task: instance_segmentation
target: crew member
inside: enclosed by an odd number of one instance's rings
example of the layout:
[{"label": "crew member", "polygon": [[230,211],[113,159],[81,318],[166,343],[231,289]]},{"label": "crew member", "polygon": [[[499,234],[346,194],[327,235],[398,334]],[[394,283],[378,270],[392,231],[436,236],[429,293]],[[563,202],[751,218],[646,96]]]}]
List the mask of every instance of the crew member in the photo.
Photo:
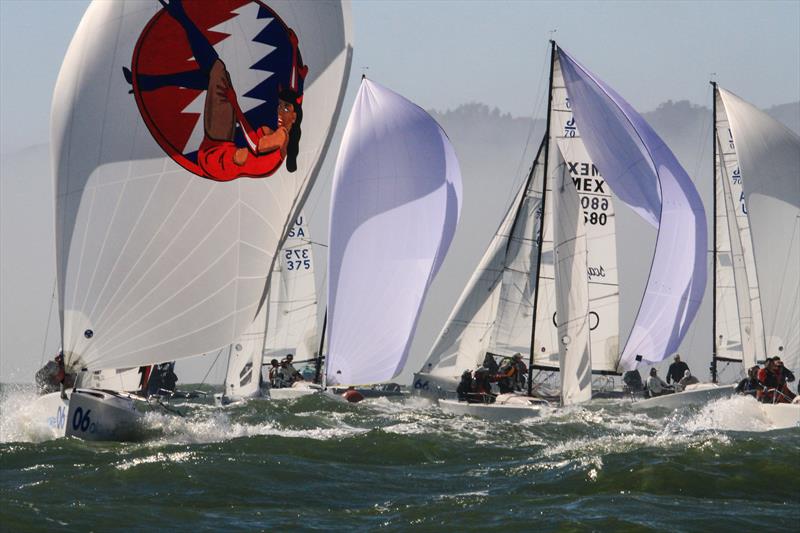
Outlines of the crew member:
[{"label": "crew member", "polygon": [[686,386],[696,384],[700,382],[696,377],[692,375],[688,368],[684,373],[683,377],[676,385],[676,390],[680,392],[681,391],[685,390]]},{"label": "crew member", "polygon": [[674,392],[673,388],[662,380],[657,374],[656,368],[651,368],[647,382],[647,389],[651,397],[655,397]]},{"label": "crew member", "polygon": [[674,358],[674,362],[669,366],[666,379],[668,384],[674,382],[676,385],[684,376],[686,371],[690,370],[689,369],[688,365],[682,361],[679,354],[675,354]]},{"label": "crew member", "polygon": [[634,369],[624,373],[622,380],[628,392],[638,392],[644,390],[644,384],[640,373],[638,369]]},{"label": "crew member", "polygon": [[286,363],[286,368],[288,380],[292,383],[296,381],[300,381],[304,380],[302,374],[296,370],[292,363],[293,361],[293,354],[289,353],[291,354],[287,354],[284,360]]},{"label": "crew member", "polygon": [[786,384],[786,376],[782,362],[779,357],[773,357],[766,360],[765,367],[759,370],[758,379],[763,388],[758,391],[757,398],[761,401],[767,403],[791,403],[795,396],[795,394],[791,392]]},{"label": "crew member", "polygon": [[456,390],[458,397],[458,401],[467,401],[469,395],[472,391],[472,374],[470,370],[466,370],[461,374],[461,379]]},{"label": "crew member", "polygon": [[270,362],[270,367],[268,371],[268,375],[270,386],[276,388],[281,388],[278,384],[279,375],[280,369],[279,361],[273,358]]},{"label": "crew member", "polygon": [[757,364],[748,370],[746,378],[740,381],[734,391],[738,394],[756,396],[757,392],[761,387],[758,380],[758,373],[760,368]]}]

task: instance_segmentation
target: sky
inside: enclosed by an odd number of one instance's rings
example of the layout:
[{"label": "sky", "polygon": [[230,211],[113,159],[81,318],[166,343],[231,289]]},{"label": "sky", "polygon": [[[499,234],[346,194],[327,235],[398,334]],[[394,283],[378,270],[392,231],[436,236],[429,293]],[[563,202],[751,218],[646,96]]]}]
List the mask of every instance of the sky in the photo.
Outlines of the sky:
[{"label": "sky", "polygon": [[[800,1],[649,2],[417,1],[367,0],[352,3],[355,44],[353,70],[359,74],[367,66],[369,76],[412,99],[424,108],[446,110],[467,102],[481,102],[517,116],[541,115],[542,109],[534,110],[534,88],[540,86],[549,55],[547,41],[551,31],[560,45],[629,99],[636,109],[651,109],[663,101],[687,99],[695,103],[705,103],[707,82],[712,72],[720,83],[762,108],[797,100],[800,87]],[[65,50],[88,2],[84,0],[0,0],[0,153],[10,153],[47,139],[52,91]]]},{"label": "sky", "polygon": [[[800,1],[718,2],[570,2],[354,1],[352,7],[355,42],[352,74],[344,110],[348,110],[362,72],[428,109],[447,110],[469,102],[480,102],[517,116],[543,116],[542,92],[546,84],[549,51],[548,38],[553,36],[565,49],[623,95],[637,109],[648,112],[667,100],[686,100],[708,107],[710,76],[761,108],[800,100]],[[5,202],[16,202],[21,190],[6,183],[12,170],[16,173],[24,156],[42,158],[49,140],[49,115],[53,88],[63,56],[88,2],[84,0],[0,0],[0,152],[5,158],[2,193]],[[0,337],[16,336],[35,346],[35,355],[4,349],[0,356],[0,381],[27,381],[41,350],[57,341],[44,336],[47,305],[11,300],[11,289],[18,284],[48,304],[53,280],[5,253],[1,258],[4,286],[0,286],[4,317],[0,317]],[[4,236],[19,225],[30,239],[29,255],[33,264],[49,263],[52,257],[51,221],[20,220],[7,216],[2,219]],[[50,178],[45,171],[24,192],[32,210],[51,206]],[[327,191],[312,194],[317,219],[324,218]],[[11,331],[9,317],[19,312],[30,318],[18,331],[19,320]],[[496,217],[487,215],[487,227],[496,225]],[[466,265],[461,276],[466,277],[472,265]]]}]

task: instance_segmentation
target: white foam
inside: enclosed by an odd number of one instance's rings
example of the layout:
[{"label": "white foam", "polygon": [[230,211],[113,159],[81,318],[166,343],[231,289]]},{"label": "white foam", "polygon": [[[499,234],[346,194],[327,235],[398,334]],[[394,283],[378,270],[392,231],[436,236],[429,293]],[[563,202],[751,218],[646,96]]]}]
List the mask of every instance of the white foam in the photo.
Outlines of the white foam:
[{"label": "white foam", "polygon": [[168,462],[175,463],[182,463],[194,458],[194,454],[191,452],[185,452],[163,453],[160,452],[153,455],[144,457],[125,460],[113,464],[113,466],[119,470],[126,470],[143,464],[158,463],[164,463]]},{"label": "white foam", "polygon": [[31,386],[4,385],[0,397],[0,442],[4,443],[15,442],[42,442],[64,436],[64,430],[59,431],[49,425],[47,421],[52,414],[44,410],[44,405],[37,401],[40,397]]},{"label": "white foam", "polygon": [[686,429],[690,431],[702,431],[711,430],[761,432],[772,429],[771,423],[766,417],[760,405],[752,396],[736,396],[711,402],[707,404],[696,414],[690,417],[685,423]]},{"label": "white foam", "polygon": [[200,443],[219,442],[237,438],[268,435],[292,438],[308,438],[318,440],[326,440],[351,437],[368,431],[367,429],[357,428],[343,424],[330,428],[290,429],[270,421],[253,424],[232,422],[228,413],[218,410],[207,413],[202,413],[189,417],[181,417],[155,412],[147,413],[142,420],[148,429],[158,430],[163,434],[157,441],[165,444],[182,443]]}]

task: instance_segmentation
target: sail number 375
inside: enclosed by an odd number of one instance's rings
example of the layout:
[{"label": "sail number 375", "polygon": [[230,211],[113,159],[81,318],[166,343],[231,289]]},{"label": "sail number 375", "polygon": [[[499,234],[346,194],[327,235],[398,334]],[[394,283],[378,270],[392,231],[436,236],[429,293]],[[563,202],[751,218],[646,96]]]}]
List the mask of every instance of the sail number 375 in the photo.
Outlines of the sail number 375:
[{"label": "sail number 375", "polygon": [[291,271],[294,270],[307,270],[311,268],[311,259],[309,249],[305,248],[299,249],[298,248],[285,250],[284,256],[286,260],[287,270]]}]

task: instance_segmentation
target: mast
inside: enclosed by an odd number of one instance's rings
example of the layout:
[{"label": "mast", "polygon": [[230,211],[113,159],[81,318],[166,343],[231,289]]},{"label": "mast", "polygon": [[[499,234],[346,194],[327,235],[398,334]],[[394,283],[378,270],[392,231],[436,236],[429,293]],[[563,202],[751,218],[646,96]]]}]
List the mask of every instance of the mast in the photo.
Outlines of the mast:
[{"label": "mast", "polygon": [[315,368],[314,383],[320,383],[321,372],[323,357],[323,350],[326,331],[327,317],[328,311],[326,306],[326,310],[324,316],[320,342],[317,356],[315,364]]},{"label": "mast", "polygon": [[546,196],[550,139],[550,130],[554,65],[556,46],[555,40],[550,40],[551,47],[547,111],[544,152],[544,173],[542,189],[541,211],[539,233],[537,237],[537,243],[536,290],[533,306],[531,338],[530,346],[528,388],[528,396],[532,396],[532,379],[534,359],[534,348],[537,315],[537,311],[540,289],[539,282],[541,267],[542,251],[544,231]]},{"label": "mast", "polygon": [[717,189],[718,185],[717,181],[717,148],[716,105],[717,85],[715,81],[711,81],[712,89],[712,158],[713,200],[713,234],[712,257],[713,270],[712,275],[712,355],[710,370],[712,383],[717,383],[717,319],[716,315],[717,299],[717,226],[718,222],[717,215]]}]

